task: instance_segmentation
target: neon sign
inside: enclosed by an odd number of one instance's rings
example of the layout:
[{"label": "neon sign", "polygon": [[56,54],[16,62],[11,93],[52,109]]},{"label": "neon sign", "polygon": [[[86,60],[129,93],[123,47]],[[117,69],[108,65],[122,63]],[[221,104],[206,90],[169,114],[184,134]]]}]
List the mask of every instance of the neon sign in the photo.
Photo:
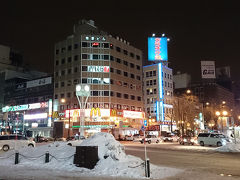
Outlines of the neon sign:
[{"label": "neon sign", "polygon": [[109,72],[109,66],[88,66],[88,72]]},{"label": "neon sign", "polygon": [[167,38],[165,37],[160,37],[162,38],[156,37],[149,37],[148,40],[148,60],[151,61],[159,60],[166,61],[168,60],[167,45]]}]

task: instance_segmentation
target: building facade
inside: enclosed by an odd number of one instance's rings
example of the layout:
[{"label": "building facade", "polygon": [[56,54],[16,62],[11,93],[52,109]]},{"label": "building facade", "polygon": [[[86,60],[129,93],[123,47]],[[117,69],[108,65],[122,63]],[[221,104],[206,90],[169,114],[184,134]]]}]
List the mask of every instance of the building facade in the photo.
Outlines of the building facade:
[{"label": "building facade", "polygon": [[[175,130],[175,124],[172,117],[173,111],[172,99],[173,97],[173,80],[172,69],[168,67],[166,63],[164,64],[166,65],[161,65],[161,63],[158,64],[154,64],[146,66],[143,67],[144,100],[144,104],[146,115],[148,118],[150,122],[149,121],[149,126],[153,125],[153,126],[157,125],[161,125],[159,131],[171,131],[171,126],[173,125]],[[162,97],[163,99],[163,111],[161,112],[157,112],[161,110],[160,109],[157,103]]]},{"label": "building facade", "polygon": [[[69,114],[66,110],[79,108],[75,90],[77,84],[89,84],[91,92],[86,106],[85,119],[87,125],[85,127],[86,132],[109,130],[114,127],[129,126],[136,128],[140,128],[144,117],[142,98],[142,51],[132,46],[126,41],[118,37],[115,38],[100,30],[95,26],[93,21],[81,20],[78,24],[74,26],[73,34],[62,41],[55,44],[54,71],[55,84],[54,89],[54,101],[58,102],[58,113],[65,113],[65,125],[69,120]],[[75,112],[72,116],[70,112],[71,123],[69,127],[72,127],[71,134],[78,132],[79,124],[79,113]],[[67,131],[64,126],[60,126],[63,131]],[[60,102],[64,97],[65,103]],[[92,112],[99,112],[97,114]],[[59,120],[62,118],[56,118]]]}]

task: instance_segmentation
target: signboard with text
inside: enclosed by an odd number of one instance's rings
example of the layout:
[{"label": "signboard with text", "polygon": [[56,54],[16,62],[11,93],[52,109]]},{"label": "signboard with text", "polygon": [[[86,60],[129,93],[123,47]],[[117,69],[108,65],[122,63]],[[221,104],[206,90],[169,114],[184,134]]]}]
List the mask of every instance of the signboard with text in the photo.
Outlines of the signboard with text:
[{"label": "signboard with text", "polygon": [[201,61],[201,77],[204,79],[214,79],[216,78],[215,71],[215,61]]},{"label": "signboard with text", "polygon": [[162,61],[167,61],[168,59],[167,42],[167,38],[165,37],[149,37],[148,40],[148,60],[151,61],[161,60]]}]

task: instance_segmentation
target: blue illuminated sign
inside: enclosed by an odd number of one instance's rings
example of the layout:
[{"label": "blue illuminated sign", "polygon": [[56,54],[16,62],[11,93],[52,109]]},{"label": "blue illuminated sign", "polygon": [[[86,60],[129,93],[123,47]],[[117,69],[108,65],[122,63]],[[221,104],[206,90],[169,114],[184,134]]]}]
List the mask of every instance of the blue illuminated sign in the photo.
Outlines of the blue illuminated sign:
[{"label": "blue illuminated sign", "polygon": [[157,121],[164,121],[164,106],[163,99],[164,101],[164,96],[163,92],[164,92],[163,86],[163,82],[162,71],[163,73],[162,67],[162,63],[159,63],[158,66],[158,81],[159,97],[159,101],[156,102],[156,104],[157,116],[156,114]]},{"label": "blue illuminated sign", "polygon": [[148,60],[151,61],[159,60],[166,61],[168,60],[167,43],[167,37],[149,37],[148,40]]}]

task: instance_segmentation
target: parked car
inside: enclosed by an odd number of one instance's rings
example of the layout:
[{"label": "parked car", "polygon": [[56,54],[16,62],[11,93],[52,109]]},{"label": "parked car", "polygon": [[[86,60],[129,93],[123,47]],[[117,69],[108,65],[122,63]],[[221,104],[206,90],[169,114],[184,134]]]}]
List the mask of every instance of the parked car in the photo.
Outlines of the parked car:
[{"label": "parked car", "polygon": [[39,138],[35,137],[34,140],[36,142],[40,142],[38,143],[44,142],[48,142],[48,138],[47,137],[39,136],[37,137]]},{"label": "parked car", "polygon": [[144,139],[146,143],[147,141],[149,144],[154,143],[159,143],[161,141],[160,138],[159,138],[155,135],[146,135],[146,136],[145,140],[144,138],[139,142],[144,143]]},{"label": "parked car", "polygon": [[224,145],[226,145],[227,142],[231,142],[230,141],[225,135],[217,133],[199,133],[198,138],[198,143],[202,146],[206,145],[219,146],[217,147]]},{"label": "parked car", "polygon": [[162,140],[165,142],[173,142],[173,135],[169,134],[168,134],[164,136],[163,135]]},{"label": "parked car", "polygon": [[133,136],[131,135],[126,135],[125,138],[126,141],[133,141]]},{"label": "parked car", "polygon": [[183,145],[187,144],[188,145],[194,145],[194,138],[190,136],[184,135],[182,137],[181,135],[178,141],[179,141],[179,144]]},{"label": "parked car", "polygon": [[138,142],[142,140],[143,138],[143,136],[139,134],[134,134],[133,137],[133,141]]},{"label": "parked car", "polygon": [[21,135],[17,135],[14,134],[10,135],[1,135],[0,138],[0,148],[4,151],[8,151],[9,149],[13,149],[15,147],[19,148],[28,146],[31,147],[35,147],[35,142],[32,140],[25,137]]}]

